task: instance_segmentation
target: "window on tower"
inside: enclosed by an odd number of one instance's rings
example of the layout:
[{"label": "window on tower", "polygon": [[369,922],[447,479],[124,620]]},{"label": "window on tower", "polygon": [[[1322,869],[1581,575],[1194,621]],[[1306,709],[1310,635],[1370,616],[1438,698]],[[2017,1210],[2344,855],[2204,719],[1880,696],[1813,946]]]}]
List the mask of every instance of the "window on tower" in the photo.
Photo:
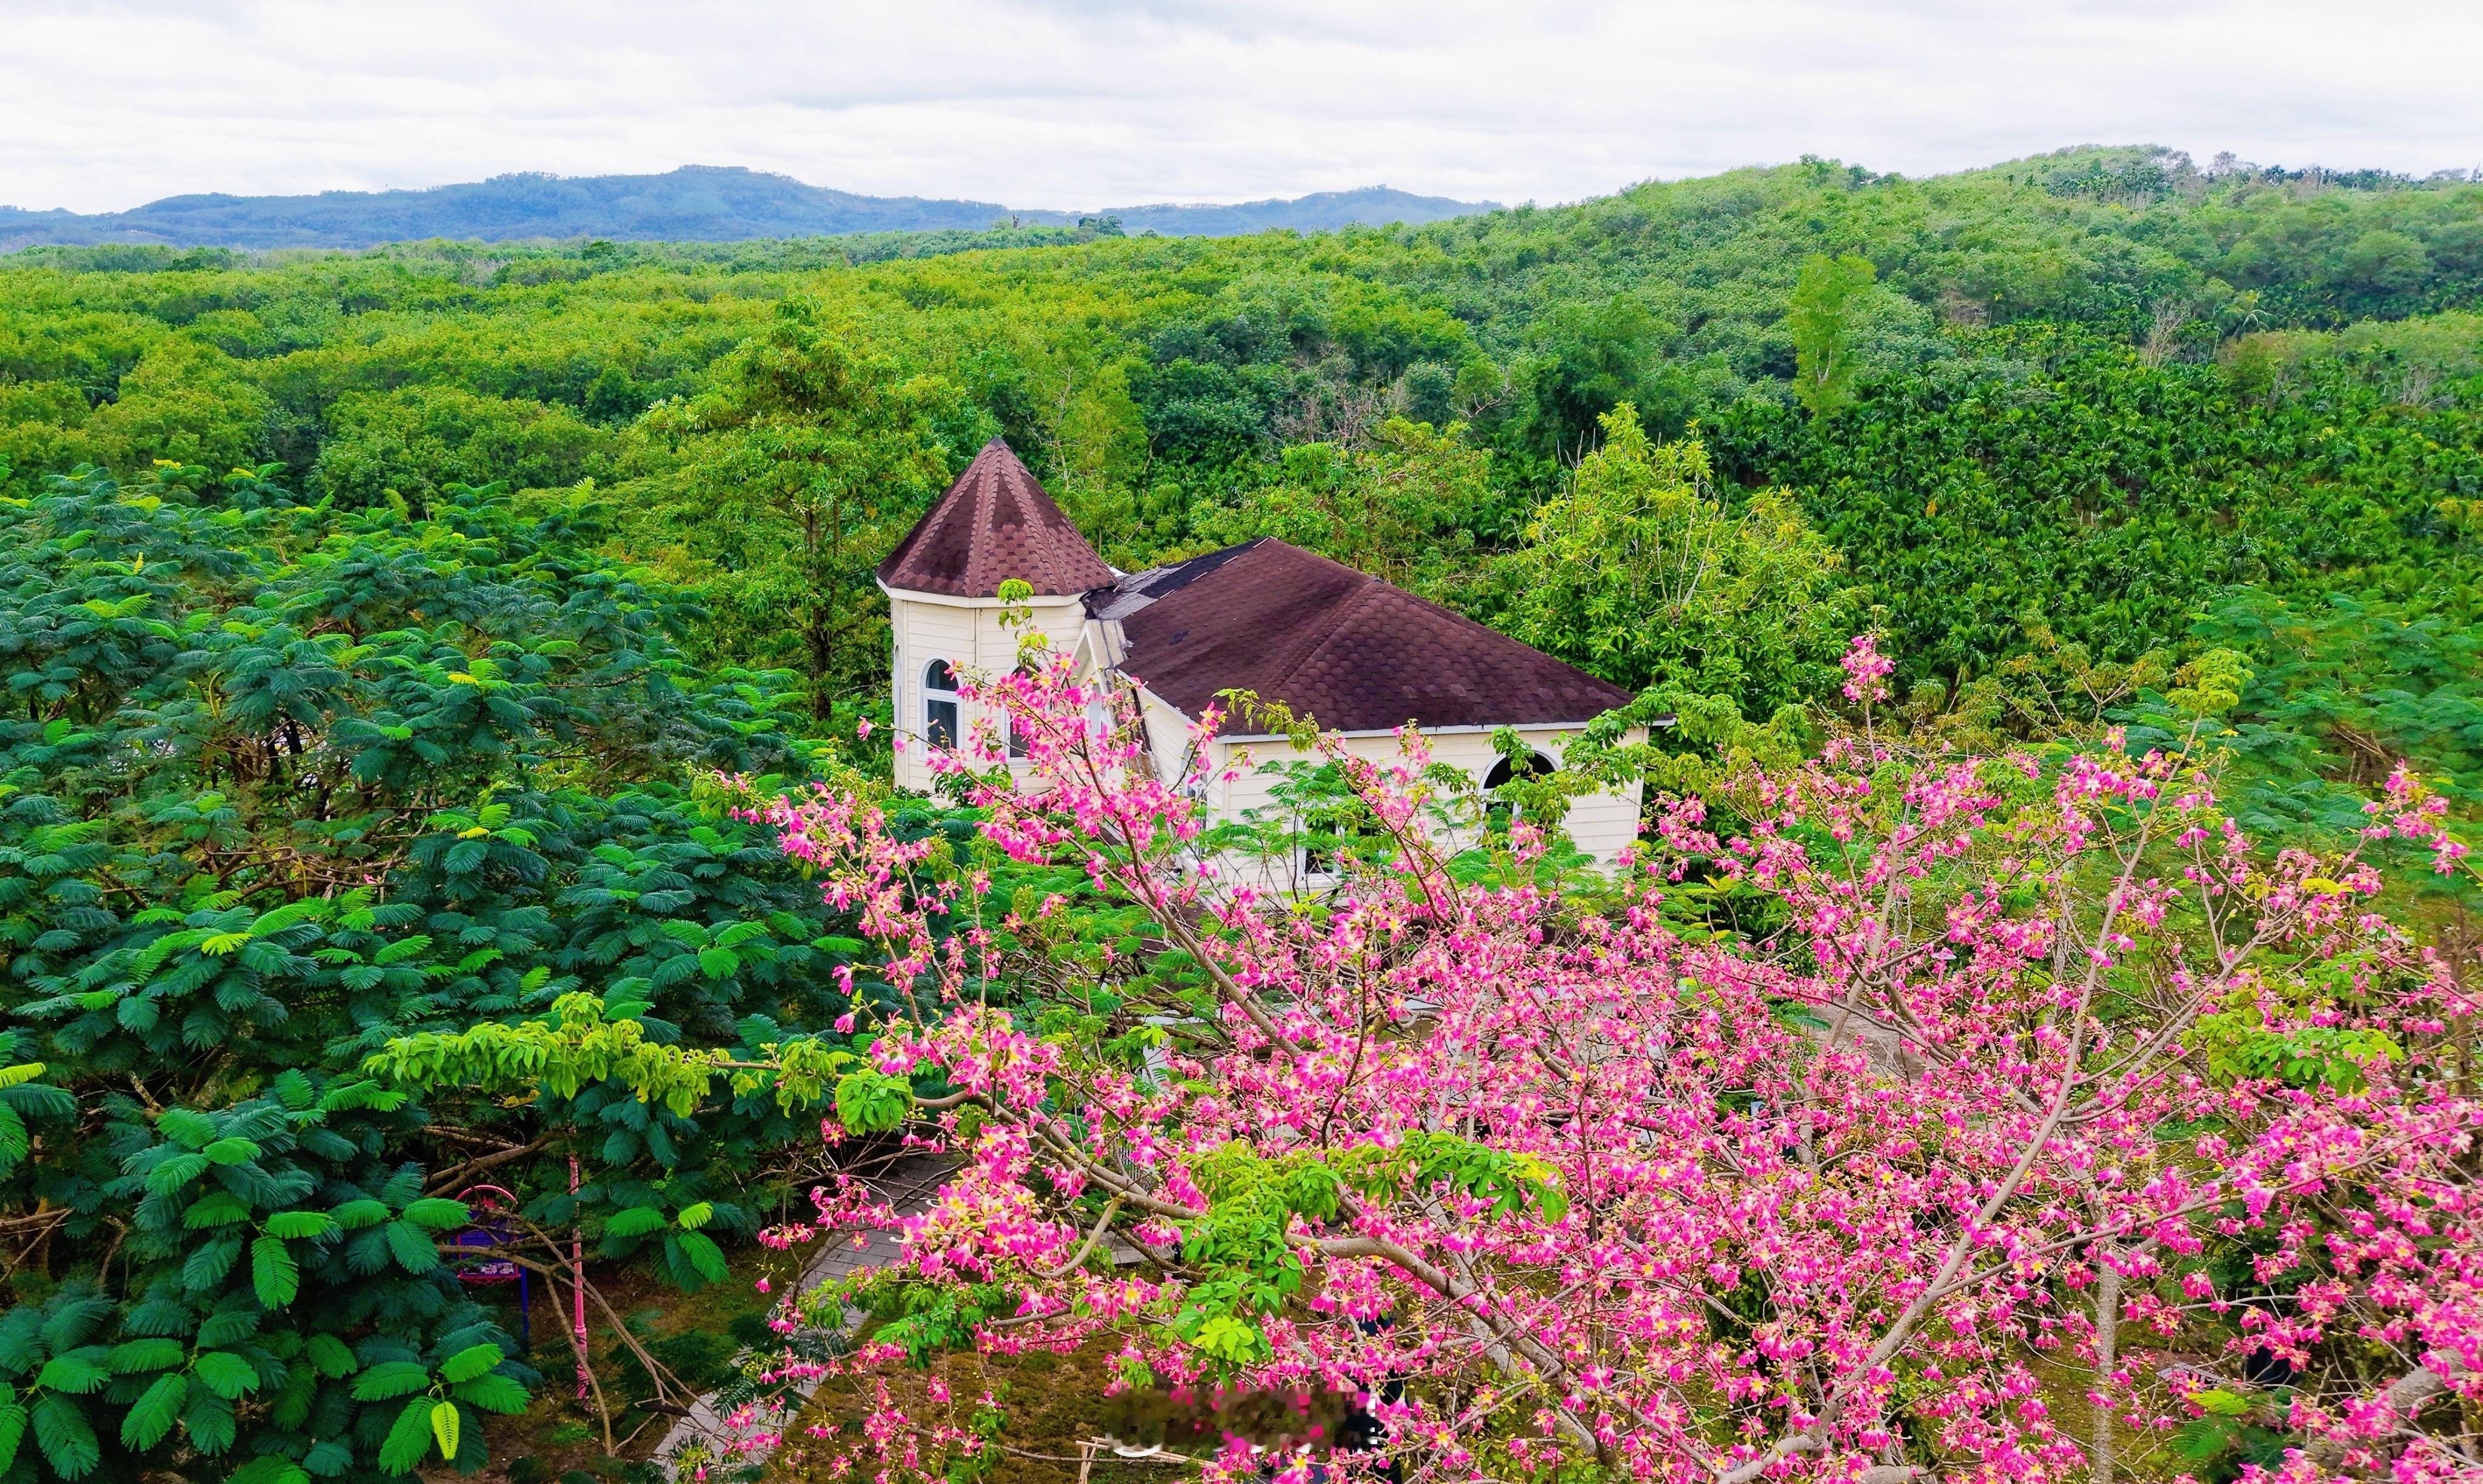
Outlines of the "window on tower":
[{"label": "window on tower", "polygon": [[934,747],[952,750],[957,744],[959,729],[959,709],[955,674],[947,660],[934,659],[926,668],[924,677],[924,704],[921,736]]}]

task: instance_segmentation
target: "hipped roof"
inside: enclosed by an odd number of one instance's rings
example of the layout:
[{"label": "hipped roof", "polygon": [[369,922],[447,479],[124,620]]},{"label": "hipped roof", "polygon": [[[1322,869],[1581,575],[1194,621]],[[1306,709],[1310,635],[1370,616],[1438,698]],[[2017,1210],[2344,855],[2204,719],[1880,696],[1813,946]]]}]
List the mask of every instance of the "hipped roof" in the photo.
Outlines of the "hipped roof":
[{"label": "hipped roof", "polygon": [[[1199,716],[1227,689],[1248,690],[1311,717],[1325,730],[1375,731],[1410,723],[1425,729],[1583,723],[1630,702],[1631,693],[1376,578],[1273,539],[1263,538],[1176,565],[1134,575],[1088,596],[1089,612],[1120,620],[1127,648],[1120,669],[1190,716]],[[1225,735],[1252,730],[1242,718],[1227,717]]]}]

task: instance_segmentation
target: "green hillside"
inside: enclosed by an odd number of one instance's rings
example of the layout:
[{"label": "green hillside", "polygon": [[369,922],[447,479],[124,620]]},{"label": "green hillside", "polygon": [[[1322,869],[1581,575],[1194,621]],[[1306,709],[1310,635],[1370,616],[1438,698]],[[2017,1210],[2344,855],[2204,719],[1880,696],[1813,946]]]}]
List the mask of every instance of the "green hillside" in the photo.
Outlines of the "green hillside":
[{"label": "green hillside", "polygon": [[[581,1226],[606,1283],[713,1285],[775,1220],[820,1113],[729,1090],[651,1105],[615,1077],[513,1099],[450,1087],[411,1100],[361,1072],[390,1038],[546,1015],[562,994],[594,994],[654,1045],[760,1049],[873,994],[857,931],[718,789],[715,769],[887,792],[887,617],[869,570],[987,438],[1005,436],[1107,557],[1124,570],[1271,534],[1373,571],[1620,683],[1681,722],[1641,764],[1659,792],[1710,788],[1722,757],[1800,755],[1841,703],[1839,655],[1864,630],[1896,661],[1893,728],[1977,755],[2064,743],[2142,748],[2205,719],[2245,821],[2272,847],[2350,838],[2368,787],[2405,762],[2472,819],[2483,795],[2483,183],[2198,167],[2162,150],[2082,148],[1930,179],[1815,160],[1412,226],[1186,238],[1042,225],[732,242],[404,243],[353,252],[46,246],[0,258],[0,1234],[10,1238],[0,1422],[43,1430],[6,1477],[225,1478],[266,1484],[403,1472],[412,1393],[497,1415],[567,1390],[571,1353],[539,1324],[531,1352],[435,1260],[450,1189],[491,1171],[547,1229]],[[650,1359],[714,1385],[724,1341],[669,1329],[662,1360],[599,1318],[596,1361],[618,1407],[658,1397]],[[2408,926],[2470,954],[2477,901],[2407,847]],[[1150,925],[1097,911],[1060,929],[1063,956],[1125,952]],[[972,837],[960,811],[888,799],[911,838]],[[1027,868],[1006,889],[1090,905],[1081,869]],[[125,1321],[173,1348],[99,1350]],[[441,1451],[481,1468],[480,1425]],[[31,1425],[12,1398],[50,1374]],[[2199,1474],[2235,1477],[2239,1442]]]}]

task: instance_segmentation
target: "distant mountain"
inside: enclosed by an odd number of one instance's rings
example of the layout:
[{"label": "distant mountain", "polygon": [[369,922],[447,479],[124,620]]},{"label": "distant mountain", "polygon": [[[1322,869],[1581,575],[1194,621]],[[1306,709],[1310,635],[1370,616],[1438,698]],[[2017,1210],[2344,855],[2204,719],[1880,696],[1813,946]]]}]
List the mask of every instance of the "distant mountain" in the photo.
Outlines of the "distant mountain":
[{"label": "distant mountain", "polygon": [[147,243],[184,247],[353,249],[424,238],[491,241],[592,237],[618,240],[722,241],[904,230],[980,229],[1012,219],[1021,225],[1073,225],[1082,217],[1117,216],[1131,234],[1150,229],[1165,235],[1232,235],[1281,227],[1315,231],[1353,224],[1422,223],[1491,209],[1491,205],[1375,188],[1229,205],[1147,205],[1084,212],[1018,209],[974,200],[860,196],[739,168],[688,166],[663,174],[570,177],[518,173],[433,189],[325,193],[294,197],[174,196],[123,212],[88,214],[0,206],[0,251],[45,244]]},{"label": "distant mountain", "polygon": [[1416,225],[1497,209],[1497,202],[1466,202],[1445,198],[1417,196],[1379,185],[1350,191],[1319,193],[1290,199],[1270,199],[1232,204],[1157,204],[1109,208],[1094,215],[1117,217],[1130,234],[1152,230],[1167,236],[1214,236],[1248,234],[1270,229],[1327,230],[1352,225],[1382,225],[1394,223]]}]

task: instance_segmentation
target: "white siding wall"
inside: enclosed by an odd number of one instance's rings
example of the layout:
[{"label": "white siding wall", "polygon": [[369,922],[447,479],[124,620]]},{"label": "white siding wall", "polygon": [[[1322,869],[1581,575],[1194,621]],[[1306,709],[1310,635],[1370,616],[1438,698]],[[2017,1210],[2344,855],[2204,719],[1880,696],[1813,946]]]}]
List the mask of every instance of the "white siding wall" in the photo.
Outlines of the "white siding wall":
[{"label": "white siding wall", "polygon": [[[1612,869],[1623,849],[1636,840],[1642,786],[1634,781],[1625,790],[1596,792],[1573,800],[1563,824],[1572,840],[1603,869]],[[1218,817],[1231,818],[1270,804],[1272,787],[1279,776],[1271,764],[1303,756],[1283,740],[1238,743],[1219,739],[1213,747],[1213,765],[1218,773],[1245,752],[1253,764],[1232,780],[1213,784],[1207,801]],[[1432,761],[1459,767],[1481,783],[1500,759],[1487,731],[1460,729],[1426,732]],[[1536,751],[1558,763],[1581,728],[1519,728],[1520,734]],[[1393,734],[1353,735],[1343,739],[1348,753],[1376,762],[1397,757],[1400,744]],[[1460,848],[1469,841],[1451,839],[1441,842],[1450,849]],[[1631,740],[1640,740],[1643,733],[1633,731]]]},{"label": "white siding wall", "polygon": [[[1003,605],[997,599],[961,599],[889,589],[894,653],[893,657],[893,702],[897,732],[907,740],[896,755],[894,780],[900,787],[927,791],[932,781],[924,757],[925,700],[923,678],[933,659],[945,659],[961,676],[972,673],[994,676],[1015,667],[1020,630],[1003,629],[999,620]],[[1027,604],[1035,625],[1056,649],[1067,650],[1077,644],[1084,619],[1081,598],[1040,598]],[[977,716],[998,714],[973,704],[960,702],[960,741],[972,736]]]},{"label": "white siding wall", "polygon": [[[895,647],[894,695],[897,730],[907,740],[896,758],[895,781],[900,787],[927,791],[931,778],[924,761],[924,671],[933,659],[945,659],[959,673],[1001,674],[1016,663],[1017,634],[998,623],[1001,605],[997,599],[959,599],[891,590],[889,595]],[[1169,782],[1191,773],[1220,773],[1239,752],[1249,752],[1254,765],[1233,780],[1211,782],[1205,799],[1213,814],[1229,819],[1269,804],[1277,775],[1267,764],[1300,757],[1282,739],[1242,744],[1218,739],[1194,762],[1188,755],[1190,717],[1150,692],[1140,692],[1157,775]],[[1626,790],[1595,793],[1572,801],[1564,825],[1573,841],[1607,870],[1636,837],[1642,790],[1635,782]],[[1095,646],[1112,642],[1108,624],[1087,624],[1080,599],[1055,599],[1028,605],[1036,625],[1058,651],[1077,652],[1082,640],[1089,646],[1083,661],[1090,671],[1118,658],[1094,654]],[[1499,760],[1486,729],[1457,729],[1427,732],[1433,760],[1462,768],[1480,782]],[[1517,729],[1535,750],[1558,762],[1580,728],[1528,727]],[[1344,743],[1353,755],[1381,761],[1395,756],[1399,746],[1393,734],[1348,736]],[[960,703],[961,735],[971,736],[980,707]]]}]

